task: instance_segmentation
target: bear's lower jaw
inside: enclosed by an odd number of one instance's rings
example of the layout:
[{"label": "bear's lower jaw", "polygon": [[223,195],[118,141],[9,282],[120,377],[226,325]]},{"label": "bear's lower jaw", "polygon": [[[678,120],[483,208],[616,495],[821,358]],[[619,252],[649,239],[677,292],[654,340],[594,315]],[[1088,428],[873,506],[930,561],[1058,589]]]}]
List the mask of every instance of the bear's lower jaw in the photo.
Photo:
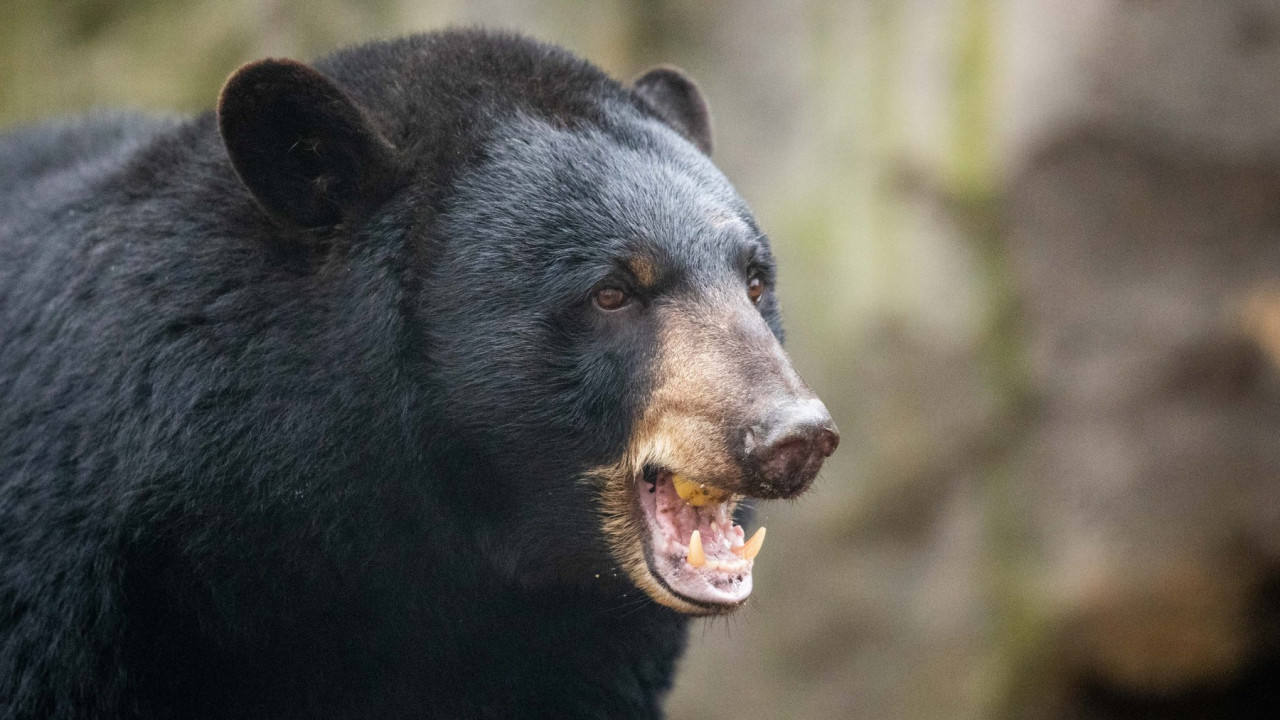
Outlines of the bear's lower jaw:
[{"label": "bear's lower jaw", "polygon": [[731,497],[719,502],[702,501],[695,505],[683,499],[677,487],[678,480],[670,471],[662,470],[638,481],[636,489],[647,535],[644,554],[648,572],[659,587],[646,589],[660,603],[689,614],[715,614],[733,611],[749,598],[752,588],[752,569],[759,542],[746,543],[743,529],[731,520],[738,500]]}]

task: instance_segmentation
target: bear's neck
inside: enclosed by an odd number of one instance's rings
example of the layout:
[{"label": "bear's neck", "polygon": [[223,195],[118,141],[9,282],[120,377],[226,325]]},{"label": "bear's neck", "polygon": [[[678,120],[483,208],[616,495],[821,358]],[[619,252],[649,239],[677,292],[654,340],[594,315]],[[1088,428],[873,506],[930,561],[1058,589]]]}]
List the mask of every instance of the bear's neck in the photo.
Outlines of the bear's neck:
[{"label": "bear's neck", "polygon": [[473,696],[476,702],[491,709],[493,717],[531,716],[565,718],[661,718],[660,703],[671,686],[677,661],[685,646],[688,619],[645,599],[637,601],[577,597],[547,593],[527,597],[475,617],[467,628],[456,628],[452,639],[464,642],[455,650],[462,667],[475,663],[474,678],[499,678],[485,697]]},{"label": "bear's neck", "polygon": [[133,656],[143,696],[166,699],[161,707],[143,709],[156,717],[244,717],[515,718],[658,718],[686,640],[688,618],[646,600],[636,603],[557,590],[494,595],[466,613],[455,605],[470,594],[434,593],[415,603],[384,604],[366,597],[340,608],[305,598],[270,598],[271,603],[290,601],[288,626],[259,627],[262,633],[229,645],[224,637],[212,641],[178,617],[161,621],[169,631],[163,643]]}]

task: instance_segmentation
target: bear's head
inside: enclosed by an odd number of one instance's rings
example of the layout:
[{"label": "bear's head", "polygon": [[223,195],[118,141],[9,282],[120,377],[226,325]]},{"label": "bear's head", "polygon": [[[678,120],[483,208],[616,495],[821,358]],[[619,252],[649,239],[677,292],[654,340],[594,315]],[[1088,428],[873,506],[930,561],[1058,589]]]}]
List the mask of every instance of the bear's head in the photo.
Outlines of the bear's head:
[{"label": "bear's head", "polygon": [[288,240],[326,249],[378,242],[392,250],[348,253],[346,262],[384,265],[402,293],[398,317],[386,321],[407,338],[398,372],[410,377],[423,402],[406,404],[425,428],[421,492],[440,499],[465,537],[457,547],[422,549],[461,557],[524,587],[585,587],[616,596],[639,589],[663,605],[691,614],[726,612],[751,594],[751,571],[764,534],[748,539],[733,518],[744,498],[792,498],[806,490],[839,438],[826,408],[797,375],[782,348],[774,255],[746,205],[708,157],[712,147],[708,109],[698,87],[676,68],[657,68],[625,88],[567,53],[533,43],[501,43],[486,51],[415,47],[410,44],[348,52],[312,66],[271,59],[244,66],[228,80],[219,102],[219,126],[229,158],[244,186]]}]

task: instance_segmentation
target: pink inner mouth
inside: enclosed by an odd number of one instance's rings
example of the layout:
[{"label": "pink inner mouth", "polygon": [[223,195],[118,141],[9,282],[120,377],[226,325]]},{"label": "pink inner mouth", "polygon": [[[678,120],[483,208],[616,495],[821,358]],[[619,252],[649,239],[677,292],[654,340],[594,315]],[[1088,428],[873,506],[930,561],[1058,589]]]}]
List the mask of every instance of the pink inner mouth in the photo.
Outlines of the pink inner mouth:
[{"label": "pink inner mouth", "polygon": [[[693,603],[711,606],[730,606],[742,603],[751,593],[753,560],[746,559],[739,554],[744,544],[744,530],[733,523],[732,516],[737,501],[731,499],[720,503],[710,502],[700,507],[691,506],[677,494],[670,471],[659,471],[651,484],[643,479],[638,481],[639,499],[650,533],[648,558],[651,570],[672,592]],[[699,567],[689,563],[689,555],[692,534],[698,530],[706,560]]]}]

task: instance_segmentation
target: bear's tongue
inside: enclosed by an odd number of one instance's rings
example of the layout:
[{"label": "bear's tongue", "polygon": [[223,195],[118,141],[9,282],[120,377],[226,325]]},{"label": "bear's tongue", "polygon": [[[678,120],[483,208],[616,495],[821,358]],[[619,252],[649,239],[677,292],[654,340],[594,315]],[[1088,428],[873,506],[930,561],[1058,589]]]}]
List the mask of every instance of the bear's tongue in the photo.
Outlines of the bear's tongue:
[{"label": "bear's tongue", "polygon": [[715,492],[691,494],[687,484],[667,471],[661,471],[640,484],[640,500],[650,532],[650,548],[651,568],[670,590],[694,602],[710,605],[735,605],[746,599],[752,588],[751,570],[764,538],[764,528],[760,528],[749,542],[745,542],[744,530],[732,522],[732,513],[736,503],[730,499],[714,503]]}]

